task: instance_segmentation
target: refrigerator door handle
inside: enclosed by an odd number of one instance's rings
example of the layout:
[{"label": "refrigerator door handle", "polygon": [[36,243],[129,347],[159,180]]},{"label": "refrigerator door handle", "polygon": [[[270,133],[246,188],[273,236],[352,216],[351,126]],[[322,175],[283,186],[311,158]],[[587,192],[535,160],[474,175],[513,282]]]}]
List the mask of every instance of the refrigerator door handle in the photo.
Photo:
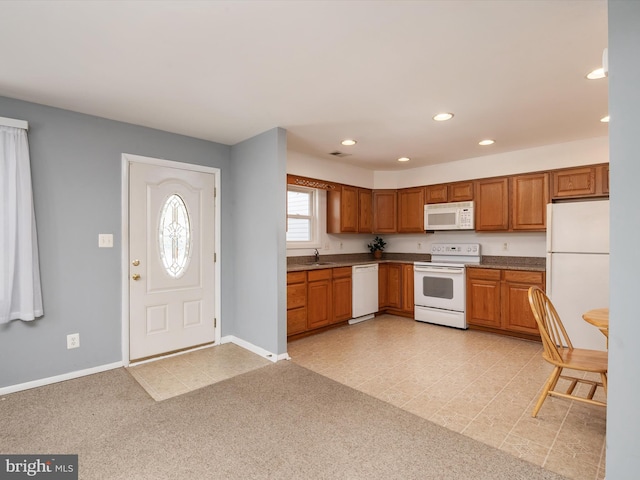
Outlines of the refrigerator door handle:
[{"label": "refrigerator door handle", "polygon": [[552,290],[551,280],[552,276],[551,274],[552,270],[552,255],[551,253],[547,253],[546,264],[546,271],[545,276],[546,280],[545,291],[547,294],[551,296]]},{"label": "refrigerator door handle", "polygon": [[[546,225],[547,225],[546,246],[546,250],[547,254],[552,253],[552,242],[553,228],[552,230],[553,204],[548,202],[547,206]],[[549,271],[549,266],[547,266],[547,271]]]}]

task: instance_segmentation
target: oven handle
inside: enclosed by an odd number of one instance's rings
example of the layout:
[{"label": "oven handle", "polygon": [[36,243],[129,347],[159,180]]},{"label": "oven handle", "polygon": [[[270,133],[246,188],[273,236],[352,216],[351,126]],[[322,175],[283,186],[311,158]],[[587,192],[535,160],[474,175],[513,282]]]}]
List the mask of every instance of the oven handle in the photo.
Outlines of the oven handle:
[{"label": "oven handle", "polygon": [[464,268],[440,267],[436,267],[434,266],[430,267],[426,267],[414,266],[414,271],[423,273],[443,273],[458,274],[462,275],[464,272]]}]

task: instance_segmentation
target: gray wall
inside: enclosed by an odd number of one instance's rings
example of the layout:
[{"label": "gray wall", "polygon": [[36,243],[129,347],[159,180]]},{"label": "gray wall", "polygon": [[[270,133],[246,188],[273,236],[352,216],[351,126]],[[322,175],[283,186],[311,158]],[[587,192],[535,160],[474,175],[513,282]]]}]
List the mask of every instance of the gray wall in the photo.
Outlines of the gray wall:
[{"label": "gray wall", "polygon": [[235,225],[234,239],[235,247],[240,254],[236,256],[233,270],[236,276],[234,281],[236,297],[236,336],[274,353],[281,354],[286,352],[286,153],[286,131],[276,128],[232,147],[232,176],[234,183],[233,210],[238,219]]},{"label": "gray wall", "polygon": [[611,262],[609,366],[609,388],[608,392],[606,476],[608,480],[635,479],[640,471],[640,411],[637,406],[640,398],[640,316],[638,297],[640,290],[640,251],[637,246],[640,233],[640,216],[634,207],[638,198],[638,183],[640,179],[640,145],[637,140],[640,129],[640,2],[632,1],[609,0],[608,7],[609,37],[609,112],[612,120],[609,125],[610,145],[611,223]]},{"label": "gray wall", "polygon": [[[29,139],[45,316],[32,322],[15,321],[0,326],[0,388],[115,362],[121,361],[121,153],[128,153],[221,168],[221,213],[222,335],[235,334],[234,285],[225,278],[232,278],[237,241],[232,234],[237,217],[231,209],[232,200],[230,158],[232,149],[228,146],[2,97],[0,97],[0,116],[27,120],[30,126]],[[98,233],[114,233],[113,249],[98,248]],[[66,334],[80,332],[80,349],[66,350]]]}]

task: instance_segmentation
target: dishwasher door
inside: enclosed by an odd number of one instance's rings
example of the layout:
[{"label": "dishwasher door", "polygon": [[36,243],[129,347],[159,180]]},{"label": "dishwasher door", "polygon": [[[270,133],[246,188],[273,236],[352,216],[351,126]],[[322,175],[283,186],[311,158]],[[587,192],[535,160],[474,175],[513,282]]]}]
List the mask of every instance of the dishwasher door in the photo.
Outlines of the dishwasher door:
[{"label": "dishwasher door", "polygon": [[352,267],[352,317],[356,318],[371,315],[378,311],[378,264],[368,264],[364,265],[356,265]]}]

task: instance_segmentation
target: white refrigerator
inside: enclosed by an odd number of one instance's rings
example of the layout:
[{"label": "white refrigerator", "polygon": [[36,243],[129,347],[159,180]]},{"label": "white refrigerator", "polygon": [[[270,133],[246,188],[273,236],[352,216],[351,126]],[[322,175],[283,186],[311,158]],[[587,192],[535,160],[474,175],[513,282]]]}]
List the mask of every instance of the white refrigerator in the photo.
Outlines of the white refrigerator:
[{"label": "white refrigerator", "polygon": [[547,223],[546,293],[553,303],[562,321],[575,348],[606,350],[606,338],[595,326],[588,324],[581,315],[589,309],[609,307],[609,200],[598,200],[563,203],[547,204]]}]

